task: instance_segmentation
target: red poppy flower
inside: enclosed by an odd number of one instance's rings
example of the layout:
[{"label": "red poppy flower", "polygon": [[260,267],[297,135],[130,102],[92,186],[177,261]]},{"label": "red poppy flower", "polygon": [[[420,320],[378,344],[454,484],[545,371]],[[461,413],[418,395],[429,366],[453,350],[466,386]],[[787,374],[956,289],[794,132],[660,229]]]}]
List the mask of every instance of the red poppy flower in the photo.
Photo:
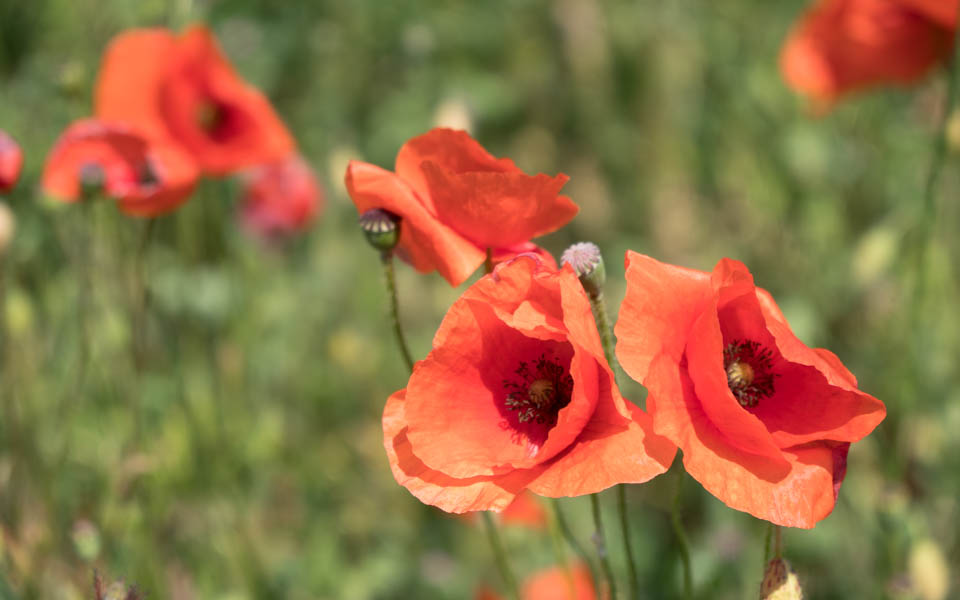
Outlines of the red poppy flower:
[{"label": "red poppy flower", "polygon": [[291,233],[303,229],[312,222],[320,210],[323,200],[322,193],[312,170],[301,157],[293,157],[283,161],[250,169],[244,176],[245,188],[241,214],[242,223],[250,230],[265,236]]},{"label": "red poppy flower", "polygon": [[133,216],[152,217],[171,211],[185,201],[193,191],[198,175],[197,168],[191,157],[183,153],[178,147],[163,143],[149,142],[126,127],[90,119],[75,122],[62,135],[47,158],[43,175],[43,187],[46,193],[62,201],[71,202],[79,200],[82,193],[82,177],[95,177],[97,186],[108,196],[116,199],[122,212]]},{"label": "red poppy flower", "polygon": [[266,98],[257,90],[240,79],[220,50],[212,33],[206,27],[194,26],[178,37],[166,29],[145,29],[129,31],[118,36],[112,41],[103,59],[96,89],[96,113],[99,118],[128,123],[150,136],[172,140],[186,148],[193,156],[204,172],[215,174],[229,173],[239,169],[281,160],[294,152],[296,144]]},{"label": "red poppy flower", "polygon": [[541,501],[533,494],[529,492],[523,492],[514,499],[500,514],[500,521],[506,525],[519,525],[529,527],[535,529],[545,529],[547,525],[547,516]]},{"label": "red poppy flower", "polygon": [[[925,75],[930,68],[949,54],[956,11],[956,1],[922,0],[820,0],[807,13],[790,34],[781,54],[781,69],[788,84],[796,90],[811,97],[826,108],[843,94],[872,86],[886,84],[910,84]],[[954,5],[949,15],[944,7],[950,4]]]},{"label": "red poppy flower", "polygon": [[[521,593],[522,600],[596,600],[597,596],[588,568],[581,564],[572,565],[569,569],[561,567],[553,567],[535,573],[525,581]],[[482,586],[477,592],[474,600],[501,600],[502,597],[486,586]]]},{"label": "red poppy flower", "polygon": [[425,273],[436,270],[453,285],[461,284],[485,261],[485,250],[513,247],[560,228],[576,215],[579,208],[559,192],[568,179],[566,175],[526,175],[509,159],[495,159],[465,132],[439,128],[410,140],[399,150],[394,173],[367,163],[351,161],[346,174],[346,187],[360,214],[374,207],[387,210],[403,218],[398,253],[419,271]]},{"label": "red poppy flower", "polygon": [[626,372],[648,388],[647,406],[658,434],[668,437],[682,449],[686,471],[726,505],[780,525],[809,528],[832,511],[843,478],[849,444],[867,435],[886,415],[883,403],[858,389],[855,377],[828,350],[808,348],[795,337],[769,292],[754,286],[753,278],[743,264],[723,258],[710,273],[675,267],[629,251],[627,255],[627,290],[616,327],[617,356]]},{"label": "red poppy flower", "polygon": [[5,193],[13,188],[17,182],[19,178],[23,163],[23,157],[21,149],[15,141],[5,132],[0,129],[0,194]]},{"label": "red poppy flower", "polygon": [[434,339],[434,347],[425,360],[418,362],[406,388],[389,397],[383,416],[385,446],[395,479],[421,501],[455,513],[480,510],[503,510],[525,489],[547,497],[574,496],[596,492],[616,484],[644,482],[666,470],[676,450],[665,438],[651,434],[648,415],[621,397],[606,362],[586,294],[570,266],[558,272],[544,268],[536,257],[524,256],[503,265],[471,286],[450,308]]}]

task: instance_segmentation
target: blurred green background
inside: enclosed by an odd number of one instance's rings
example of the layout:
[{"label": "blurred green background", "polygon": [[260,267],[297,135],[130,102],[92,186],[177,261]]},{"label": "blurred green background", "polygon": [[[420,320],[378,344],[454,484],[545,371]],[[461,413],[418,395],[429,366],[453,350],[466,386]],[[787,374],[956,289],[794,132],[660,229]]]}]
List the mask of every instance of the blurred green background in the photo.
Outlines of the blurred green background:
[{"label": "blurred green background", "polygon": [[[495,155],[512,157],[525,171],[570,174],[567,192],[582,208],[574,223],[540,242],[557,255],[571,241],[593,240],[607,256],[611,310],[624,296],[622,253],[629,248],[706,271],[723,255],[743,260],[777,299],[801,340],[835,350],[869,392],[887,402],[889,417],[868,439],[852,447],[847,478],[834,513],[811,531],[786,531],[786,550],[811,598],[942,599],[957,591],[960,423],[957,198],[960,187],[955,156],[949,156],[934,213],[924,212],[923,189],[945,93],[941,72],[913,90],[882,91],[852,98],[819,119],[782,85],[777,68],[778,45],[806,2],[755,0],[457,0],[351,0],[280,2],[273,0],[0,0],[0,125],[21,143],[27,156],[24,178],[7,200],[18,218],[15,239],[2,258],[5,295],[0,448],[0,599],[89,599],[92,569],[137,584],[155,600],[470,598],[478,582],[499,583],[482,531],[474,524],[425,508],[391,479],[378,419],[386,396],[406,383],[406,373],[390,335],[378,259],[360,235],[341,181],[347,159],[363,159],[389,168],[401,143],[439,123],[467,128]],[[236,182],[207,180],[183,209],[159,220],[153,244],[137,258],[145,222],[124,218],[111,205],[53,207],[37,186],[45,155],[66,124],[91,112],[91,93],[101,51],[111,36],[129,27],[182,25],[208,21],[239,72],[271,97],[327,189],[327,211],[312,230],[285,243],[265,244],[236,227]],[[756,598],[766,524],[729,509],[687,479],[682,510],[692,545],[698,599]],[[679,561],[668,517],[678,473],[629,489],[634,543],[646,599],[680,598]],[[422,358],[446,309],[462,290],[399,265],[401,311],[415,355]],[[513,527],[504,531],[512,562],[521,575],[554,562],[547,534]],[[141,369],[133,359],[131,318],[140,266],[151,296]],[[584,544],[591,531],[587,499],[573,499],[565,507]],[[623,570],[612,496],[606,492],[607,528],[616,568]],[[642,404],[642,388],[624,381],[624,394]]]}]

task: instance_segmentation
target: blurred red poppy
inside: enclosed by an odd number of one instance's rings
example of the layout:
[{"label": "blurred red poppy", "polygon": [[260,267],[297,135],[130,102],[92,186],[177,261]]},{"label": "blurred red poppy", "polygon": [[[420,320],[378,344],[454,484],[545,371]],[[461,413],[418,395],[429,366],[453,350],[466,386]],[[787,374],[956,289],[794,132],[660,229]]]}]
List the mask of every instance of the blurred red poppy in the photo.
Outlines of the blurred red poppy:
[{"label": "blurred red poppy", "polygon": [[522,256],[501,266],[469,288],[450,308],[434,339],[434,347],[425,360],[418,362],[406,388],[389,397],[383,416],[385,446],[395,479],[421,501],[455,513],[482,510],[503,510],[525,489],[547,497],[574,496],[596,492],[619,483],[643,483],[667,469],[676,451],[672,443],[650,433],[650,420],[644,412],[621,397],[605,359],[586,294],[570,266],[556,272],[544,267],[536,257]]},{"label": "blurred red poppy", "polygon": [[129,30],[113,39],[104,56],[96,88],[96,115],[102,119],[128,123],[149,136],[175,141],[191,153],[204,172],[217,175],[284,159],[295,151],[295,143],[267,99],[257,90],[240,79],[220,50],[212,33],[204,26],[193,26],[178,37],[165,28]]},{"label": "blurred red poppy", "polygon": [[301,157],[295,156],[283,161],[256,167],[246,172],[243,177],[245,189],[240,212],[242,223],[250,230],[264,236],[288,234],[301,230],[308,226],[318,214],[322,206],[323,196],[313,171]]},{"label": "blurred red poppy", "polygon": [[527,491],[518,495],[500,514],[500,521],[506,525],[517,525],[529,527],[535,529],[545,529],[547,525],[547,515],[541,502],[535,495]]},{"label": "blurred red poppy", "polygon": [[804,16],[789,35],[781,54],[781,69],[788,84],[796,90],[809,96],[822,108],[827,108],[844,94],[873,86],[887,84],[910,84],[925,75],[930,68],[950,53],[958,0],[819,0]]},{"label": "blurred red poppy", "polygon": [[387,210],[403,218],[398,254],[423,273],[436,270],[453,285],[461,284],[484,262],[486,249],[498,250],[527,243],[532,238],[554,231],[569,222],[578,212],[577,205],[558,193],[569,178],[565,175],[526,175],[509,159],[495,159],[465,132],[439,128],[408,141],[398,152],[394,173],[364,162],[351,161],[346,174],[346,187],[360,214],[374,207]]},{"label": "blurred red poppy", "polygon": [[886,415],[882,402],[857,389],[856,379],[829,350],[808,348],[796,338],[770,294],[756,286],[744,264],[723,258],[710,273],[675,267],[629,251],[627,255],[627,290],[616,327],[617,356],[626,372],[649,389],[647,404],[656,432],[667,437],[681,447],[686,471],[726,505],[780,525],[810,528],[832,511],[845,470],[848,445],[867,435]]},{"label": "blurred red poppy", "polygon": [[[552,567],[535,573],[525,581],[521,593],[521,600],[596,600],[597,596],[588,568],[581,564],[572,565],[569,569],[561,567]],[[480,586],[475,596],[475,600],[502,600],[501,596],[486,586]]]},{"label": "blurred red poppy", "polygon": [[125,126],[89,119],[73,123],[61,136],[47,158],[42,183],[46,193],[62,201],[73,202],[81,198],[84,185],[88,185],[117,200],[121,211],[131,216],[153,217],[173,210],[186,200],[193,191],[198,175],[198,170],[192,158],[177,147],[164,143],[149,142]]},{"label": "blurred red poppy", "polygon": [[23,163],[23,154],[18,144],[4,131],[0,129],[0,194],[6,193],[14,187],[19,178]]}]

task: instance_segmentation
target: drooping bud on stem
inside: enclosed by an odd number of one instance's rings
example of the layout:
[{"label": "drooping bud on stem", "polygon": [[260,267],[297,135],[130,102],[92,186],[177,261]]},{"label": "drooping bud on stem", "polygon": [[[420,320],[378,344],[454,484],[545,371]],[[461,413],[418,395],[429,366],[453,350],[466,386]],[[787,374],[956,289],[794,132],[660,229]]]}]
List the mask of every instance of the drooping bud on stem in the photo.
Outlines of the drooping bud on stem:
[{"label": "drooping bud on stem", "polygon": [[797,575],[786,560],[781,558],[774,558],[767,566],[761,586],[760,600],[803,600],[803,593]]},{"label": "drooping bud on stem", "polygon": [[401,221],[399,217],[383,209],[372,209],[363,213],[359,219],[359,224],[371,246],[383,253],[392,251],[399,242]]},{"label": "drooping bud on stem", "polygon": [[99,164],[93,163],[86,163],[79,169],[80,196],[82,201],[91,201],[98,197],[103,191],[104,185],[106,181],[106,175],[103,169]]},{"label": "drooping bud on stem", "polygon": [[597,296],[601,294],[605,280],[605,269],[603,260],[598,246],[590,242],[581,242],[572,245],[563,252],[561,259],[562,264],[570,264],[578,276],[584,288],[590,296]]}]

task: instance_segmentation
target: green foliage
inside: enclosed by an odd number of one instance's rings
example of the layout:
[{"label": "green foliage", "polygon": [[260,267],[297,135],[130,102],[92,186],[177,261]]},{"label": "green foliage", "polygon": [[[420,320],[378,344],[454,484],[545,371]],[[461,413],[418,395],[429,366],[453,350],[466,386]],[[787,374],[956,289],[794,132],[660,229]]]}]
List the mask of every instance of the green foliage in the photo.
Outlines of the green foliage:
[{"label": "green foliage", "polygon": [[[529,170],[572,175],[566,191],[582,208],[572,226],[542,241],[555,254],[574,241],[593,240],[606,255],[608,302],[614,315],[624,290],[622,256],[627,248],[707,271],[722,255],[742,259],[780,302],[801,340],[833,349],[858,377],[862,388],[887,402],[889,417],[869,439],[854,446],[836,512],[811,532],[786,531],[786,553],[811,598],[919,597],[930,556],[957,556],[960,408],[957,207],[955,156],[947,165],[926,262],[917,262],[923,187],[943,85],[936,75],[915,90],[881,92],[852,99],[823,118],[812,118],[780,82],[776,61],[780,42],[802,3],[745,1],[565,0],[275,2],[264,0],[133,2],[125,0],[0,1],[0,126],[21,142],[27,158],[25,177],[8,201],[18,217],[17,236],[4,257],[4,366],[0,378],[0,598],[90,598],[91,569],[137,584],[150,598],[236,600],[251,598],[469,598],[478,581],[498,582],[480,527],[422,506],[392,480],[383,451],[379,416],[386,396],[406,383],[406,373],[392,338],[377,253],[366,246],[341,182],[347,158],[359,158],[390,168],[399,145],[441,120],[466,119],[484,146]],[[122,217],[112,206],[50,206],[37,191],[43,158],[65,124],[88,114],[100,53],[111,36],[127,27],[182,24],[208,19],[240,73],[267,91],[326,184],[329,202],[322,222],[302,238],[269,247],[239,232],[233,216],[237,190],[231,182],[207,181],[181,211],[159,220],[143,264],[135,258],[144,223]],[[754,598],[763,574],[765,524],[728,509],[693,484],[683,494],[699,598]],[[681,588],[678,555],[668,517],[676,481],[671,474],[628,490],[640,580],[647,598],[678,598]],[[400,309],[415,357],[426,355],[435,327],[460,291],[398,264]],[[509,528],[504,540],[520,574],[554,562],[547,536]],[[137,269],[144,269],[149,299],[142,347],[133,336]],[[587,501],[565,502],[577,533],[586,541],[590,530]],[[640,386],[624,381],[625,396],[642,401]]]}]

